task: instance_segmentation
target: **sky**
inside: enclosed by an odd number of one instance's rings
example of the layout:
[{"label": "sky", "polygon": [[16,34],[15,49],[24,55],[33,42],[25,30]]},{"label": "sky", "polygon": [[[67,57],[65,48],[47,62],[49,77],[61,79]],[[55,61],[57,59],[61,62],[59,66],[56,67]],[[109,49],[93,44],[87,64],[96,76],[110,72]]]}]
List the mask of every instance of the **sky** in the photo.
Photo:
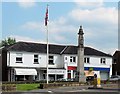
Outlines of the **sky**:
[{"label": "sky", "polygon": [[29,0],[19,0],[13,1],[7,0],[3,0],[1,4],[0,2],[1,7],[0,12],[1,13],[0,17],[2,21],[0,24],[0,28],[2,28],[1,32],[0,33],[0,39],[2,40],[8,38],[6,37],[11,37],[16,39],[18,41],[37,42],[42,43],[46,43],[46,27],[44,24],[45,15],[47,3],[49,6],[49,20],[48,25],[49,39],[49,43],[53,44],[68,45],[77,45],[78,41],[78,33],[80,26],[81,25],[82,25],[84,32],[84,40],[85,46],[93,47],[94,48],[107,53],[109,54],[113,54],[118,48],[118,2],[114,0],[112,1],[97,0],[97,2],[93,1],[91,2],[87,0],[79,0],[79,2],[76,0],[69,2],[58,2],[54,1],[52,2],[48,2],[51,0],[49,0],[45,2],[41,1]]}]

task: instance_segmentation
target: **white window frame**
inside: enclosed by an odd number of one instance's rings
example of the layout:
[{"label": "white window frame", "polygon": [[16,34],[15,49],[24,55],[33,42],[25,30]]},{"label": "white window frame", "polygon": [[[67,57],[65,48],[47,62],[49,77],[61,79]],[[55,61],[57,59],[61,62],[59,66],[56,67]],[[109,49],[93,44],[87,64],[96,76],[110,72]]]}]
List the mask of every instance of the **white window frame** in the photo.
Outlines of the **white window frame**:
[{"label": "white window frame", "polygon": [[102,64],[106,64],[106,58],[100,58],[100,63]]},{"label": "white window frame", "polygon": [[[39,64],[39,55],[40,54],[34,54],[34,60],[34,64]],[[38,62],[35,62],[35,58],[36,59]],[[35,57],[35,55],[37,55],[37,57]]]},{"label": "white window frame", "polygon": [[90,57],[85,57],[84,59],[84,63],[90,64]]},{"label": "white window frame", "polygon": [[76,56],[70,56],[70,62],[75,63],[76,63]]},{"label": "white window frame", "polygon": [[[49,65],[54,65],[54,56],[53,55],[49,55],[49,58],[48,58],[49,60],[48,60],[48,63]],[[50,57],[52,57],[51,59]],[[52,62],[51,61],[52,61]],[[51,63],[50,63],[51,62]]]},{"label": "white window frame", "polygon": [[[21,53],[16,53],[16,63],[23,63],[23,54]],[[21,59],[22,60],[17,60],[17,58]]]}]

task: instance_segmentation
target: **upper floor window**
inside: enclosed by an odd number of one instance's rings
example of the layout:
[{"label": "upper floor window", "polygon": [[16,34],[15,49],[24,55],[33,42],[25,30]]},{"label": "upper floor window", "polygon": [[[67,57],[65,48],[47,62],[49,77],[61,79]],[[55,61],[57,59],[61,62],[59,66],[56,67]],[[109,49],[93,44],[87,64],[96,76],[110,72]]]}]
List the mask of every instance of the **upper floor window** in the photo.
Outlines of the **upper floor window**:
[{"label": "upper floor window", "polygon": [[113,59],[113,64],[117,64],[117,60],[115,59]]},{"label": "upper floor window", "polygon": [[67,62],[68,59],[67,56],[64,56],[64,62]]},{"label": "upper floor window", "polygon": [[50,65],[54,65],[54,56],[49,56],[49,63]]},{"label": "upper floor window", "polygon": [[65,57],[65,60],[67,60],[67,57]]},{"label": "upper floor window", "polygon": [[21,53],[16,53],[16,63],[23,63],[22,59],[22,55],[24,54]]},{"label": "upper floor window", "polygon": [[90,58],[89,57],[85,57],[84,59],[84,63],[90,63]]},{"label": "upper floor window", "polygon": [[74,56],[70,56],[70,62],[76,62],[76,57]]},{"label": "upper floor window", "polygon": [[101,58],[100,61],[101,64],[106,64],[106,59],[105,58]]},{"label": "upper floor window", "polygon": [[40,55],[36,54],[34,56],[34,64],[38,64],[39,62],[39,56]]}]

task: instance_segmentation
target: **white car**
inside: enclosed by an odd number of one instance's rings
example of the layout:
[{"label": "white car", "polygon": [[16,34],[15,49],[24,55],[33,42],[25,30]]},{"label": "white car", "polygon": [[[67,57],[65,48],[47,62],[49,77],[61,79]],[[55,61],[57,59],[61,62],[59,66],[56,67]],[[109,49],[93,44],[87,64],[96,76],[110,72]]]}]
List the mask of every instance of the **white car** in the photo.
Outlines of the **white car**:
[{"label": "white car", "polygon": [[111,76],[109,80],[112,81],[116,81],[120,80],[120,76],[118,75],[115,75]]}]

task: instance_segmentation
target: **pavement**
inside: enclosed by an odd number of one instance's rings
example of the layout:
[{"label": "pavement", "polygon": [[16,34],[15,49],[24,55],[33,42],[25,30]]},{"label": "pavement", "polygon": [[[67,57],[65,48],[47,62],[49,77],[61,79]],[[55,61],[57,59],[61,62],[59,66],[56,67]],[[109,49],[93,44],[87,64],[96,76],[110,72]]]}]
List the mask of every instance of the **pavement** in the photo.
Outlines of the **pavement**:
[{"label": "pavement", "polygon": [[78,86],[64,87],[60,87],[45,89],[41,89],[28,91],[20,92],[21,91],[13,92],[4,92],[1,94],[120,94],[120,87],[119,89],[118,84],[102,84],[101,87],[102,85],[102,89],[88,89],[88,87],[94,87],[91,85],[84,85]]}]

